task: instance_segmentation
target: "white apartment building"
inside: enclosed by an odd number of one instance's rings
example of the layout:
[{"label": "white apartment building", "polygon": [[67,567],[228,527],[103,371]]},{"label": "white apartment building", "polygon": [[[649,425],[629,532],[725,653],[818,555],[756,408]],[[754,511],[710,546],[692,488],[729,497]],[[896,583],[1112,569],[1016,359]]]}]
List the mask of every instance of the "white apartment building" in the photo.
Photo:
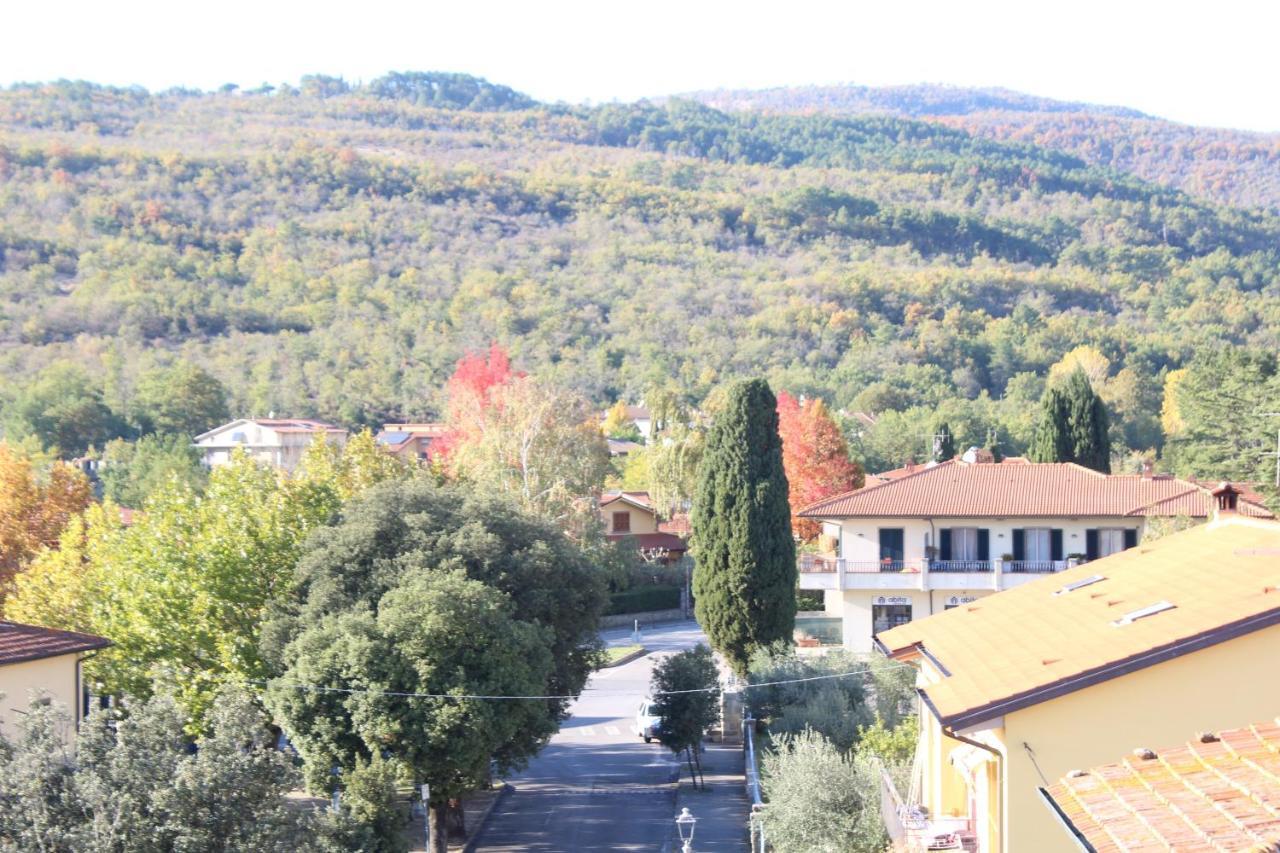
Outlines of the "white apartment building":
[{"label": "white apartment building", "polygon": [[[1107,475],[1071,463],[1031,463],[1019,458],[997,463],[957,459],[908,471],[889,479],[869,477],[867,487],[811,504],[800,515],[822,521],[825,554],[800,556],[800,588],[823,591],[826,613],[842,618],[843,645],[856,651],[871,651],[872,635],[1078,564],[1137,546],[1154,519],[1204,521],[1214,513],[1213,489],[1166,475]],[[1238,500],[1240,515],[1274,517],[1247,490]]]},{"label": "white apartment building", "polygon": [[265,419],[238,419],[196,437],[194,446],[201,452],[203,465],[211,468],[228,463],[235,449],[242,449],[252,458],[290,473],[296,468],[307,448],[319,434],[327,441],[340,447],[345,445],[348,433],[346,429],[314,420],[269,418]]}]

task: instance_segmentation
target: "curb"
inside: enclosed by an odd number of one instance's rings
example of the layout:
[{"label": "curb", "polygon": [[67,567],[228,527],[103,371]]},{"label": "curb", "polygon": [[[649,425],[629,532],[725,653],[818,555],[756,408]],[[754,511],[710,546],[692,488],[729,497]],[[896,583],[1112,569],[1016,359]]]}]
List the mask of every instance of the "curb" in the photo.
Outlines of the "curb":
[{"label": "curb", "polygon": [[634,661],[648,654],[649,650],[643,647],[601,667],[599,669],[613,668]]},{"label": "curb", "polygon": [[462,853],[473,853],[490,816],[496,807],[507,798],[514,789],[510,784],[504,782],[497,795],[488,806],[473,823],[474,828],[462,849]]}]

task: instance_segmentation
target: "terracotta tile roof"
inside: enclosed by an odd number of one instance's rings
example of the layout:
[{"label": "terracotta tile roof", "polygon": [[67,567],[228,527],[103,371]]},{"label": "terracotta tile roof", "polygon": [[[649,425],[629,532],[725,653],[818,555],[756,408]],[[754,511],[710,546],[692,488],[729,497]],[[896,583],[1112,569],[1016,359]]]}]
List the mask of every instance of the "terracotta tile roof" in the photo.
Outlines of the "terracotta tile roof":
[{"label": "terracotta tile roof", "polygon": [[648,491],[610,491],[602,494],[598,504],[602,508],[613,502],[620,500],[650,511],[654,509]]},{"label": "terracotta tile roof", "polygon": [[1075,771],[1043,791],[1051,807],[1071,831],[1101,853],[1151,850],[1280,851],[1280,726],[1274,721],[1238,729],[1203,735],[1184,745],[1166,750],[1139,749],[1123,761],[1085,771]]},{"label": "terracotta tile roof", "polygon": [[110,645],[110,641],[93,635],[33,626],[0,619],[0,666],[44,658],[100,649]]},{"label": "terracotta tile roof", "polygon": [[[1197,519],[1211,516],[1213,503],[1208,487],[1167,476],[1106,475],[1072,463],[1031,463],[1021,459],[973,464],[956,459],[929,467],[919,466],[912,473],[885,472],[889,482],[871,482],[866,487],[816,502],[802,510],[799,515],[810,518],[963,516],[974,517],[1186,515]],[[1264,518],[1275,517],[1264,507],[1241,499],[1241,513]]]},{"label": "terracotta tile roof", "polygon": [[[882,651],[904,659],[924,653],[951,673],[923,690],[924,698],[941,722],[968,726],[1235,636],[1280,623],[1280,522],[1231,515],[1029,583],[879,634],[875,642]],[[1161,603],[1172,606],[1125,624],[1116,624],[1125,616]]]}]

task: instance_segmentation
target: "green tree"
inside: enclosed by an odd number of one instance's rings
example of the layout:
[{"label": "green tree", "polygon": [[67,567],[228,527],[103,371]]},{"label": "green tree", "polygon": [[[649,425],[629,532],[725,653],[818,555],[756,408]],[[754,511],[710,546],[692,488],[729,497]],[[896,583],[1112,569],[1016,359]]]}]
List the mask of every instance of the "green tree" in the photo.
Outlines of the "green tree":
[{"label": "green tree", "polygon": [[816,732],[808,730],[797,734],[784,734],[777,738],[774,749],[764,754],[762,761],[762,793],[768,803],[761,817],[767,837],[777,853],[880,853],[889,843],[880,812],[880,779],[875,764],[868,758],[843,752]]},{"label": "green tree", "polygon": [[61,362],[42,370],[36,380],[22,391],[8,408],[7,433],[16,437],[35,435],[46,449],[54,449],[65,458],[80,456],[91,446],[101,446],[111,439],[126,434],[126,425],[104,402],[101,389],[82,369],[69,363]]},{"label": "green tree", "polygon": [[295,574],[296,598],[282,607],[264,632],[264,644],[279,678],[270,688],[267,700],[306,759],[312,785],[322,784],[332,762],[345,768],[381,749],[432,788],[433,820],[443,827],[445,802],[484,782],[491,759],[503,768],[518,766],[536,752],[557,727],[568,700],[493,702],[299,690],[292,685],[406,693],[563,696],[579,693],[598,660],[597,624],[606,599],[601,578],[585,554],[553,526],[521,512],[508,503],[461,486],[442,487],[421,479],[379,484],[350,503],[337,525],[318,531],[308,542]]},{"label": "green tree", "polygon": [[1040,418],[1028,452],[1029,460],[1036,462],[1072,462],[1106,473],[1110,472],[1111,446],[1109,436],[1109,420],[1105,403],[1094,391],[1083,369],[1077,368],[1062,385],[1050,387],[1042,401]]},{"label": "green tree", "polygon": [[950,427],[946,422],[941,422],[934,429],[933,461],[938,462],[946,461],[954,458],[956,454],[956,448],[954,436]]},{"label": "green tree", "polygon": [[174,434],[145,435],[133,443],[119,438],[108,443],[104,449],[99,472],[104,496],[125,507],[142,508],[148,497],[170,482],[176,480],[189,486],[197,493],[202,489],[208,475],[188,437]]},{"label": "green tree", "polygon": [[692,648],[672,655],[660,661],[654,668],[651,678],[652,712],[660,718],[659,740],[676,755],[684,751],[692,781],[697,785],[701,769],[700,747],[707,730],[719,720],[719,673],[711,650],[703,643]]},{"label": "green tree", "polygon": [[276,750],[267,720],[244,691],[231,689],[221,693],[204,726],[208,733],[190,750],[183,730],[184,714],[172,699],[160,695],[144,702],[129,702],[127,717],[110,710],[91,713],[71,746],[64,737],[70,723],[66,709],[35,700],[19,725],[19,737],[7,745],[0,737],[0,778],[5,778],[5,793],[0,798],[0,850],[43,850],[50,853],[138,851],[142,853],[178,853],[182,851],[220,851],[246,853],[319,849],[314,832],[322,827],[318,816],[287,805],[286,795],[296,784],[296,774],[285,755]]},{"label": "green tree", "polygon": [[696,564],[693,585],[698,620],[715,646],[740,676],[745,674],[751,653],[780,639],[791,638],[796,608],[794,591],[797,581],[795,546],[791,530],[787,480],[783,466],[776,400],[765,380],[755,379],[731,384],[707,440],[691,517]]},{"label": "green tree", "polygon": [[179,361],[168,367],[153,370],[143,374],[139,381],[133,403],[134,415],[138,428],[143,432],[169,433],[189,438],[207,431],[228,421],[230,417],[225,386],[204,369],[184,361]]}]

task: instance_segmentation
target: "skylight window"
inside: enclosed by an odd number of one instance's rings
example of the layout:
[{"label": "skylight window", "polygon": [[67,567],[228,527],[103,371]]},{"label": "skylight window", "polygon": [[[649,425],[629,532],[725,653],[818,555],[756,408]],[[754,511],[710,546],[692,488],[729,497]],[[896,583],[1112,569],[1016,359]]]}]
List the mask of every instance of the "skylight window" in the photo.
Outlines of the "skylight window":
[{"label": "skylight window", "polygon": [[1131,624],[1141,619],[1175,608],[1175,605],[1167,601],[1161,601],[1149,606],[1128,613],[1111,623],[1114,627],[1120,627]]},{"label": "skylight window", "polygon": [[1068,584],[1053,593],[1055,595],[1062,595],[1107,579],[1103,576],[1096,574]]}]

